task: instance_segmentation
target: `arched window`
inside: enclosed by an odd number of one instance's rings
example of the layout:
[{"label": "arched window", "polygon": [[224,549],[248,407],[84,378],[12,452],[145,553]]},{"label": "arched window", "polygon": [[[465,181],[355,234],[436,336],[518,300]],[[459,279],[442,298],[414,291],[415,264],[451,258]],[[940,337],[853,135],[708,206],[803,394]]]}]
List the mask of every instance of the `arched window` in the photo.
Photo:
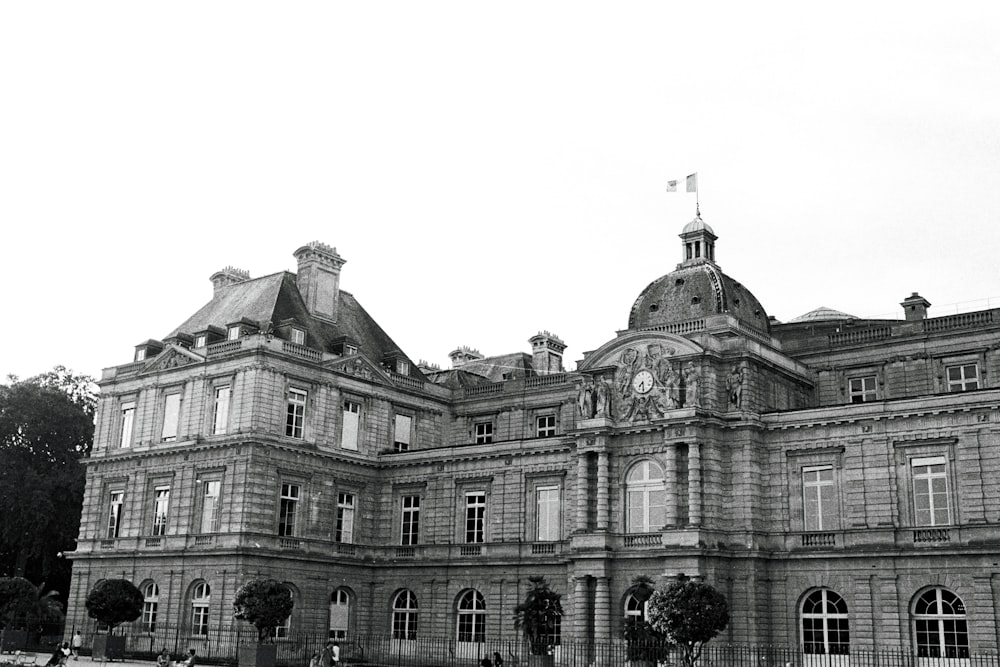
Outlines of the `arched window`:
[{"label": "arched window", "polygon": [[913,629],[918,657],[943,658],[969,658],[968,628],[964,603],[958,596],[944,588],[933,588],[921,594],[915,601],[912,612]]},{"label": "arched window", "polygon": [[627,533],[645,533],[661,529],[665,523],[665,491],[663,474],[661,469],[654,461],[646,460],[635,465],[628,474],[626,481],[627,523]]},{"label": "arched window", "polygon": [[415,595],[409,589],[397,593],[393,602],[392,630],[394,639],[416,640],[417,636],[418,605]]},{"label": "arched window", "polygon": [[155,633],[158,607],[158,586],[153,582],[147,582],[142,589],[143,600],[142,619],[142,624],[143,630]]},{"label": "arched window", "polygon": [[199,582],[193,589],[191,605],[192,605],[191,622],[191,627],[192,635],[199,636],[208,636],[208,627],[209,609],[211,598],[211,593],[209,585],[205,582]]},{"label": "arched window", "polygon": [[634,618],[640,620],[644,620],[646,606],[645,601],[640,600],[634,593],[627,596],[625,602],[625,614],[626,620]]},{"label": "arched window", "polygon": [[821,589],[812,592],[802,601],[801,619],[803,650],[804,654],[847,655],[850,651],[849,622],[847,605],[841,596],[831,590]]},{"label": "arched window", "polygon": [[457,636],[458,642],[474,642],[481,643],[485,641],[485,622],[486,618],[485,603],[483,596],[477,590],[469,590],[462,594],[458,605]]},{"label": "arched window", "polygon": [[349,628],[350,610],[350,595],[348,590],[342,589],[337,589],[331,594],[329,612],[329,632],[328,637],[331,639],[346,639]]}]

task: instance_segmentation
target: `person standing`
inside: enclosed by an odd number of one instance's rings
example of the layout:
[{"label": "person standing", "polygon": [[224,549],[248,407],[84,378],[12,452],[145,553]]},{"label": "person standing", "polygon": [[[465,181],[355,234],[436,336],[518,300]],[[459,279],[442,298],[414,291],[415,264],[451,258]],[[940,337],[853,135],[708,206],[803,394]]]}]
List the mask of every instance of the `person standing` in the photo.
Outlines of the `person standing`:
[{"label": "person standing", "polygon": [[73,636],[71,645],[73,657],[74,660],[78,660],[81,647],[83,643],[83,639],[80,631],[78,629]]},{"label": "person standing", "polygon": [[332,651],[332,663],[333,667],[339,667],[340,661],[340,648],[338,642],[333,642]]},{"label": "person standing", "polygon": [[320,663],[322,667],[332,667],[333,663],[333,641],[329,639],[322,651]]}]

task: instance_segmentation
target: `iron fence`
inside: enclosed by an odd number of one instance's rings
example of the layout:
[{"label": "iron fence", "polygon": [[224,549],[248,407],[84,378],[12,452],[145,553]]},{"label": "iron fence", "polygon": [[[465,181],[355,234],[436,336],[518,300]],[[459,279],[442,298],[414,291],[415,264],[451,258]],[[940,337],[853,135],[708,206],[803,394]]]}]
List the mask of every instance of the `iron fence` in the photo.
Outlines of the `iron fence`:
[{"label": "iron fence", "polygon": [[[342,662],[354,667],[477,667],[483,658],[500,654],[503,667],[534,667],[536,662],[523,641],[511,638],[497,638],[474,642],[459,642],[454,637],[426,636],[402,640],[390,634],[356,633],[339,640]],[[806,654],[798,647],[775,645],[732,645],[710,642],[703,650],[697,667],[1000,667],[1000,657],[995,649],[960,657],[919,656],[908,648],[866,649],[852,648],[848,654]],[[151,661],[165,647],[174,659],[182,657],[191,647],[197,651],[199,664],[236,665],[239,647],[255,645],[257,631],[247,624],[209,628],[203,634],[193,634],[190,628],[157,624],[152,627],[136,622],[117,627],[114,634],[126,636],[126,659]],[[684,667],[680,649],[659,643],[643,644],[621,640],[604,643],[564,642],[550,649],[552,667]],[[283,667],[308,667],[311,652],[321,650],[328,637],[320,634],[293,633],[276,639],[278,666]],[[33,632],[30,645],[17,648],[50,653],[60,640],[68,640],[73,629],[66,628],[64,638],[57,628],[49,626]],[[97,631],[84,627],[84,654],[88,654]]]}]

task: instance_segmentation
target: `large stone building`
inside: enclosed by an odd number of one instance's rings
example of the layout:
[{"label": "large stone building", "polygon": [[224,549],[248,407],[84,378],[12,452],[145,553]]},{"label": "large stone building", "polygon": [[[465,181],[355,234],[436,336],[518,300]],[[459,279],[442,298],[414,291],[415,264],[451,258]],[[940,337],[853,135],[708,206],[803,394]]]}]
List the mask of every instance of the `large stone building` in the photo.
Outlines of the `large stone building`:
[{"label": "large stone building", "polygon": [[[638,294],[621,333],[565,372],[562,340],[546,331],[530,337],[531,352],[488,357],[464,346],[451,353],[452,369],[414,363],[338,281],[344,261],[330,246],[314,242],[295,251],[299,270],[255,278],[230,267],[212,276],[212,299],[162,340],[139,344],[132,362],[105,370],[74,570],[69,623],[91,629],[82,602],[98,579],[124,576],[138,584],[147,599],[143,622],[175,625],[186,643],[198,647],[214,627],[230,625],[233,593],[250,576],[271,575],[291,585],[297,605],[282,635],[295,631],[338,637],[381,631],[402,642],[430,635],[447,635],[459,646],[486,638],[514,637],[511,617],[531,575],[541,574],[564,597],[563,642],[618,642],[626,617],[644,613],[636,577],[700,576],[726,593],[734,613],[724,641],[797,645],[809,654],[895,648],[954,657],[996,648],[1000,615],[1000,423],[1000,309],[930,318],[928,301],[916,294],[904,299],[901,319],[866,320],[823,308],[783,324],[769,318],[761,302],[716,264],[716,236],[698,215],[681,233],[682,262]],[[626,305],[592,315],[624,324]]]}]

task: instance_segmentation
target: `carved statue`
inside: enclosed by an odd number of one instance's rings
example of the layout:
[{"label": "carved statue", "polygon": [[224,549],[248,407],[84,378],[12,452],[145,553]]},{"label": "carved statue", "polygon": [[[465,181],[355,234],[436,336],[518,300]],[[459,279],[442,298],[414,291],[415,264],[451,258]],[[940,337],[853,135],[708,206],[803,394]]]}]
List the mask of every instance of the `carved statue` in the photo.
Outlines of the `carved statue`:
[{"label": "carved statue", "polygon": [[679,380],[678,376],[674,371],[672,363],[664,358],[662,361],[661,375],[659,377],[663,387],[663,403],[665,409],[674,409],[679,407]]},{"label": "carved statue", "polygon": [[744,376],[744,369],[739,365],[733,367],[731,372],[727,379],[727,386],[730,406],[741,408]]},{"label": "carved statue", "polygon": [[701,407],[699,387],[700,376],[692,361],[687,363],[684,371],[685,393],[685,407]]},{"label": "carved statue", "polygon": [[605,378],[601,377],[597,380],[594,393],[595,397],[595,416],[601,418],[608,418],[612,417],[611,410],[611,390]]},{"label": "carved statue", "polygon": [[594,411],[593,388],[589,378],[585,378],[578,391],[577,402],[579,412],[581,419],[589,419],[593,417]]}]

